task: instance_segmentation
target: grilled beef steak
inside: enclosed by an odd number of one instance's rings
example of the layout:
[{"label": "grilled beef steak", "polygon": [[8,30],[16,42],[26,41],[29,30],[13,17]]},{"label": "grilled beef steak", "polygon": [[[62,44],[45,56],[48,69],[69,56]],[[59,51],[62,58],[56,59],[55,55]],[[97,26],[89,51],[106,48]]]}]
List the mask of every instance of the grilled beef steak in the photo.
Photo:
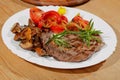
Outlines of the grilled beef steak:
[{"label": "grilled beef steak", "polygon": [[[42,32],[41,34],[41,38],[40,36],[43,45],[42,45],[44,50],[45,50],[47,54],[46,55],[52,56],[56,59],[60,61],[71,62],[77,62],[81,61],[86,60],[94,53],[100,50],[101,48],[104,44],[103,42],[99,42],[99,43],[96,41],[92,41],[90,42],[90,46],[88,46],[80,39],[79,39],[77,35],[74,35],[70,34],[72,35],[67,35],[64,37],[71,46],[70,48],[66,48],[57,46],[53,41],[51,42],[47,45],[45,44],[48,40],[53,34],[51,31],[45,31],[47,32]],[[102,38],[98,35],[97,37],[100,39]]]}]

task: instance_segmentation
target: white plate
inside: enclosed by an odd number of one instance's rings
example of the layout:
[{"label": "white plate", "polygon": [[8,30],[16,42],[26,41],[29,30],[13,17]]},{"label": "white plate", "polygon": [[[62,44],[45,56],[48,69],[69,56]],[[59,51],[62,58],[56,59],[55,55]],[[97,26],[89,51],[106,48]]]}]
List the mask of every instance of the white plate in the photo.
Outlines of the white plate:
[{"label": "white plate", "polygon": [[[102,36],[103,42],[105,42],[105,46],[98,52],[96,52],[96,53],[92,55],[92,57],[85,61],[81,62],[64,62],[58,61],[50,57],[41,57],[36,54],[36,53],[22,49],[19,45],[19,42],[13,40],[14,34],[10,31],[12,26],[13,26],[14,23],[19,22],[21,26],[22,25],[26,24],[27,26],[29,15],[29,9],[23,10],[15,14],[8,19],[3,26],[2,31],[2,38],[5,44],[13,53],[22,58],[30,62],[40,65],[53,68],[68,69],[82,68],[94,65],[99,63],[105,60],[111,55],[113,54],[113,52],[115,49],[117,41],[116,36],[113,30],[110,25],[109,25],[103,20],[95,15],[85,11],[78,9],[66,7],[67,11],[68,12],[64,15],[66,16],[71,20],[76,14],[80,13],[80,14],[83,18],[88,20],[93,19],[93,20],[95,24],[94,23],[94,28],[95,28],[102,31],[104,33],[100,36]],[[45,11],[52,10],[56,10],[56,12],[59,6],[41,6],[43,7],[38,7],[41,9]]]}]

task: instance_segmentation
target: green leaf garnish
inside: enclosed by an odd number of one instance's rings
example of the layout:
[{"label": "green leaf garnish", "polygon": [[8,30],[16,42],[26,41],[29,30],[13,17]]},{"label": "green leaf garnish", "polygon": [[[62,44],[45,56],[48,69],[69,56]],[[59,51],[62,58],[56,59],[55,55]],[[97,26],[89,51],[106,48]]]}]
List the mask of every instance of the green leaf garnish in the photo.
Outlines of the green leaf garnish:
[{"label": "green leaf garnish", "polygon": [[64,32],[63,30],[63,32],[58,34],[54,34],[47,42],[46,45],[47,45],[52,41],[54,41],[56,45],[57,43],[58,46],[69,47],[70,47],[67,41],[66,42],[63,38],[67,33],[66,29]]}]

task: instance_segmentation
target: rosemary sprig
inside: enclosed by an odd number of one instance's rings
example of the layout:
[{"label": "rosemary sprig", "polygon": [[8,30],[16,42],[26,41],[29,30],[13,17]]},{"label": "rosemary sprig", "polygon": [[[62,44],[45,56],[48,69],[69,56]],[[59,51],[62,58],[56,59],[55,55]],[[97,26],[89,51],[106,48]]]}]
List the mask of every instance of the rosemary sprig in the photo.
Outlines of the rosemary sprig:
[{"label": "rosemary sprig", "polygon": [[103,33],[99,30],[97,30],[93,29],[94,24],[95,23],[91,21],[93,20],[90,20],[88,25],[86,26],[89,26],[88,29],[84,30],[74,31],[65,30],[62,32],[58,34],[55,34],[47,41],[46,45],[47,45],[52,41],[54,41],[56,45],[57,44],[59,46],[67,47],[71,47],[70,46],[67,41],[66,41],[62,38],[66,35],[71,34],[78,35],[81,40],[82,38],[83,42],[84,42],[88,45],[86,46],[90,46],[90,41],[92,40],[101,41],[95,36],[100,34]]},{"label": "rosemary sprig", "polygon": [[90,41],[93,40],[99,41],[97,37],[94,35],[98,35],[102,33],[100,30],[97,30],[93,29],[94,23],[93,21],[92,23],[92,19],[91,19],[88,25],[89,26],[88,29],[79,31],[82,33],[78,35],[80,36],[78,37],[82,38],[83,41],[89,46],[90,46]]},{"label": "rosemary sprig", "polygon": [[65,30],[66,31],[62,31],[64,32],[58,34],[54,34],[47,42],[46,45],[47,45],[52,41],[56,42],[54,43],[57,44],[58,46],[69,47],[70,47],[67,41],[66,41],[62,38],[67,34],[69,33]]},{"label": "rosemary sprig", "polygon": [[63,39],[55,39],[54,42],[59,46],[65,47],[69,48],[70,46],[68,42]]}]

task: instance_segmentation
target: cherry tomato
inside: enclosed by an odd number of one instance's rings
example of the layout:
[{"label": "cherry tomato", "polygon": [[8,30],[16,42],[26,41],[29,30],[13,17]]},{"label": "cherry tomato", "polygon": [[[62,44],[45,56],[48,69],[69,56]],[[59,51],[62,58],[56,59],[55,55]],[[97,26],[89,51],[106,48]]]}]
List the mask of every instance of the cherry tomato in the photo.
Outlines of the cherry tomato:
[{"label": "cherry tomato", "polygon": [[38,24],[40,20],[43,13],[44,13],[41,9],[34,7],[32,8],[30,8],[30,17],[36,25]]}]

